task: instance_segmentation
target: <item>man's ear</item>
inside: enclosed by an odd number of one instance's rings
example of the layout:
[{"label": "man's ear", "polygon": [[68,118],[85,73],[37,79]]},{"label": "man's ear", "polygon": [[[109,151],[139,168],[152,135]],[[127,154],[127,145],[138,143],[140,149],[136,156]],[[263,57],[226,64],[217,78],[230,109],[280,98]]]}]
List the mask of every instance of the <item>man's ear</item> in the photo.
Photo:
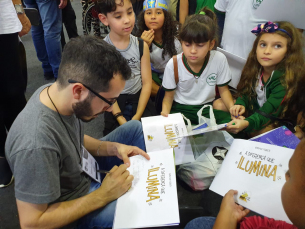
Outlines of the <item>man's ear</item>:
[{"label": "man's ear", "polygon": [[99,15],[98,13],[99,20],[106,26],[108,26],[109,25],[108,20],[106,15],[100,13]]},{"label": "man's ear", "polygon": [[214,38],[211,42],[210,40],[210,45],[209,49],[210,51],[214,48],[215,44],[215,40]]},{"label": "man's ear", "polygon": [[89,92],[90,91],[85,88],[84,87],[83,85],[79,83],[75,83],[72,88],[73,98],[77,100],[81,100],[83,98],[81,97],[86,97]]}]

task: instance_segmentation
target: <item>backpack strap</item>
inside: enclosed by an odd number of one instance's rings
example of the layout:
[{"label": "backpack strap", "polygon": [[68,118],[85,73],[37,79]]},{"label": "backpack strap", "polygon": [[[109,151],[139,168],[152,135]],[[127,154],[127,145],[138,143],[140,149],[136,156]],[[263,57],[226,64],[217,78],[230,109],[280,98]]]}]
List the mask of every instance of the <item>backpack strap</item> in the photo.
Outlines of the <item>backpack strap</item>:
[{"label": "backpack strap", "polygon": [[179,80],[178,71],[177,56],[178,55],[174,55],[173,58],[174,72],[175,80],[176,84],[177,84]]},{"label": "backpack strap", "polygon": [[142,57],[143,56],[144,42],[142,38],[138,37],[139,45],[140,61]]},{"label": "backpack strap", "polygon": [[275,117],[271,115],[260,110],[256,110],[255,112],[263,116],[272,120],[273,121],[277,121],[281,124],[285,126],[293,133],[295,133],[296,132],[294,128],[295,128],[296,124],[296,122],[289,119],[283,119]]}]

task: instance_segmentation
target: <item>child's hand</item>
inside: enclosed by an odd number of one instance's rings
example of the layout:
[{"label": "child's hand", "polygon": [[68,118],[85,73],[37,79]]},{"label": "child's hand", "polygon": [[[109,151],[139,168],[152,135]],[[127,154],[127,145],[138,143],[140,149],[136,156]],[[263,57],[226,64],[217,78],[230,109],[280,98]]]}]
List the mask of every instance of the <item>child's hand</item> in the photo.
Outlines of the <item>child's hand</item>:
[{"label": "child's hand", "polygon": [[230,113],[233,117],[238,118],[239,116],[244,114],[245,112],[245,107],[241,105],[235,105],[230,108]]},{"label": "child's hand", "polygon": [[146,42],[149,47],[154,39],[154,30],[152,29],[148,31],[145,31],[142,33],[141,38]]},{"label": "child's hand", "polygon": [[225,228],[230,228],[230,226],[238,225],[236,224],[243,219],[250,211],[251,210],[245,209],[241,206],[235,203],[234,198],[234,194],[235,196],[238,192],[235,190],[231,190],[227,192],[222,201],[219,214],[218,214],[216,222],[220,224],[223,223],[227,223],[226,227],[222,227]]},{"label": "child's hand", "polygon": [[170,113],[164,112],[162,110],[161,114],[162,116],[167,117],[168,117],[168,114]]},{"label": "child's hand", "polygon": [[249,122],[245,120],[241,119],[235,119],[233,120],[227,124],[226,129],[228,132],[236,134],[243,130],[249,126]]}]

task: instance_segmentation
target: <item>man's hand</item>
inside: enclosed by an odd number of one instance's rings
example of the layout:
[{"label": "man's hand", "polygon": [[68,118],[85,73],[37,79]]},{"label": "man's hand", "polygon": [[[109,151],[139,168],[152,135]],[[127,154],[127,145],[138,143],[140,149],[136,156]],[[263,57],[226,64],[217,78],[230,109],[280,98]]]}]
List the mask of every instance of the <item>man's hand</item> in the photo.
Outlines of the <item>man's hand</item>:
[{"label": "man's hand", "polygon": [[109,171],[111,172],[107,174],[104,179],[100,187],[97,191],[102,193],[101,194],[101,195],[107,198],[108,203],[118,198],[122,195],[127,192],[131,185],[134,178],[129,172],[127,169],[128,166],[125,164],[123,164],[119,166],[119,167],[115,166]]},{"label": "man's hand", "polygon": [[154,39],[154,31],[152,28],[151,30],[145,31],[142,33],[141,38],[146,42],[149,47]]},{"label": "man's hand", "polygon": [[228,132],[236,134],[243,130],[249,126],[249,122],[245,120],[241,119],[233,119],[232,121],[227,124],[226,129]]},{"label": "man's hand", "polygon": [[30,30],[31,28],[31,24],[28,18],[25,14],[25,13],[21,14],[17,14],[20,21],[22,25],[22,29],[19,33],[19,36],[22,37],[22,36],[27,34]]},{"label": "man's hand", "polygon": [[231,115],[235,118],[237,118],[245,113],[245,107],[241,105],[235,105],[231,107],[230,110]]},{"label": "man's hand", "polygon": [[68,0],[60,0],[59,8],[62,9],[66,7],[67,3]]},{"label": "man's hand", "polygon": [[116,147],[115,152],[114,152],[117,157],[123,160],[124,164],[125,164],[129,167],[130,166],[130,162],[129,157],[131,157],[137,155],[141,155],[147,159],[148,160],[150,159],[149,155],[145,152],[139,148],[134,146],[130,146],[118,143],[117,142]]}]

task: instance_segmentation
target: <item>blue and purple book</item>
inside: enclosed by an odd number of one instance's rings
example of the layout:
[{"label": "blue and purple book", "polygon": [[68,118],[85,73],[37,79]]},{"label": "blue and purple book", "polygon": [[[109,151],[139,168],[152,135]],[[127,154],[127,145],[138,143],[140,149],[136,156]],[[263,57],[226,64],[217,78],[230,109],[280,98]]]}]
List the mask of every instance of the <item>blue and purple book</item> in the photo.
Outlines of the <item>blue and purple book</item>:
[{"label": "blue and purple book", "polygon": [[282,126],[278,128],[270,131],[261,135],[257,136],[248,140],[253,141],[275,145],[292,149],[295,149],[297,145],[298,145],[300,141],[287,127],[283,126]]}]

